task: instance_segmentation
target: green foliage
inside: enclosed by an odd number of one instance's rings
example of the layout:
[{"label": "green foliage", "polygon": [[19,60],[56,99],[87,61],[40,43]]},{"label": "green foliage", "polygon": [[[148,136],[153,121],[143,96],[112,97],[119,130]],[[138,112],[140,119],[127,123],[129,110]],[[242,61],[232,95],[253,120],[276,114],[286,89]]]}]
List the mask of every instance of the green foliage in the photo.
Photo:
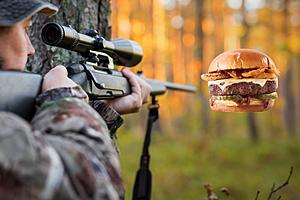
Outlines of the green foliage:
[{"label": "green foliage", "polygon": [[[197,135],[188,134],[174,135],[162,135],[156,133],[153,138],[151,149],[151,168],[153,175],[153,199],[158,200],[170,199],[175,200],[190,199],[188,200],[205,199],[207,194],[204,188],[204,183],[208,183],[213,186],[213,191],[221,199],[254,199],[257,191],[261,192],[259,199],[266,199],[273,184],[280,185],[285,181],[289,173],[290,167],[294,165],[294,172],[291,178],[289,185],[279,192],[284,199],[295,200],[300,198],[300,142],[299,138],[262,138],[259,143],[254,143],[247,139],[239,136],[229,137],[221,136],[201,137]],[[142,147],[143,136],[139,135],[119,132],[119,143],[121,151],[121,157],[122,173],[124,178],[127,194],[125,199],[131,199],[133,182],[139,163],[140,152]],[[226,187],[230,192],[230,197],[228,198],[220,192],[221,187]]]}]

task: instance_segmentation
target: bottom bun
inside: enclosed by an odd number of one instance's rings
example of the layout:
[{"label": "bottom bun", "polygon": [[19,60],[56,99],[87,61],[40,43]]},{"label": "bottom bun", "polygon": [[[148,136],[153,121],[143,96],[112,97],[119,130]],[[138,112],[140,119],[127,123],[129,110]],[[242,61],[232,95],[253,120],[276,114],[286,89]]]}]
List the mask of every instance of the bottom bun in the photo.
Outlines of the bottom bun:
[{"label": "bottom bun", "polygon": [[226,112],[260,112],[269,110],[273,107],[275,100],[276,99],[260,99],[250,98],[247,103],[241,103],[239,104],[234,101],[230,100],[220,100],[210,99],[210,105],[211,109],[215,111]]}]

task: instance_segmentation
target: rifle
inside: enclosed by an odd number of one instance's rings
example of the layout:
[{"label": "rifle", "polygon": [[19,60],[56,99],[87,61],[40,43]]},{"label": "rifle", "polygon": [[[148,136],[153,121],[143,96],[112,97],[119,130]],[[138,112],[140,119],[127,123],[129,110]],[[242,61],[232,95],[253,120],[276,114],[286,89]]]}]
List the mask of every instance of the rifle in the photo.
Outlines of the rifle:
[{"label": "rifle", "polygon": [[[84,59],[83,61],[67,66],[69,77],[83,88],[88,94],[91,99],[101,99],[114,98],[130,94],[130,86],[126,78],[122,74],[122,73],[114,69],[114,65],[120,65],[128,67],[132,67],[141,62],[143,54],[142,47],[137,42],[126,39],[116,39],[108,41],[98,35],[96,31],[90,30],[85,34],[79,33],[71,27],[63,26],[57,23],[52,22],[45,25],[42,29],[41,35],[42,41],[48,45],[62,48],[80,53]],[[169,82],[150,79],[143,77],[145,81],[151,85],[151,95],[161,95],[165,93],[167,89],[184,91],[189,92],[195,92],[196,88],[191,85],[186,85]],[[143,76],[140,71],[138,75]]]}]

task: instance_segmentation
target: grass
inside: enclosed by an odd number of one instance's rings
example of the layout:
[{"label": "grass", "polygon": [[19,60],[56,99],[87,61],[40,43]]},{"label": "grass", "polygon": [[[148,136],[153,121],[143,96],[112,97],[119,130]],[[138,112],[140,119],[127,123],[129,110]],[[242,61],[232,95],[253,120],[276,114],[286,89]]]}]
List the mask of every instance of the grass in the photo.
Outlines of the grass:
[{"label": "grass", "polygon": [[[169,199],[176,200],[202,200],[206,197],[206,192],[203,186],[206,183],[211,184],[215,193],[222,199],[250,200],[254,200],[257,190],[261,191],[259,200],[266,200],[273,184],[280,185],[287,179],[291,165],[295,168],[289,184],[276,195],[282,195],[281,199],[296,200],[300,200],[300,138],[291,138],[287,137],[273,138],[263,138],[256,144],[245,138],[237,136],[232,137],[224,136],[200,136],[196,134],[167,135],[155,134],[152,141],[151,150],[151,169],[153,176],[152,200],[165,200]],[[139,163],[140,154],[142,147],[143,135],[131,134],[121,131],[118,140],[121,152],[120,156],[121,160],[122,172],[126,189],[126,199],[131,199],[133,182]],[[223,187],[228,188],[231,194],[229,199],[219,191]]]}]

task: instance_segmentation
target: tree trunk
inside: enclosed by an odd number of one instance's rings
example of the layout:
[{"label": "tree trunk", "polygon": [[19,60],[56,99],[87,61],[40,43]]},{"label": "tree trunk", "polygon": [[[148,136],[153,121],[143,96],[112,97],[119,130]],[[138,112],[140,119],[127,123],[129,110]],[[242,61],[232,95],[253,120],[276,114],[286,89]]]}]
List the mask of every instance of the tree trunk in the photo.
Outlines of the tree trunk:
[{"label": "tree trunk", "polygon": [[60,48],[50,47],[43,44],[39,37],[41,29],[45,23],[50,22],[56,22],[62,25],[66,26],[71,25],[76,31],[83,32],[88,29],[93,29],[98,31],[103,38],[110,39],[111,33],[110,15],[111,13],[110,0],[51,0],[51,2],[59,7],[59,12],[55,16],[51,17],[44,16],[40,15],[38,16],[34,16],[32,29],[30,35],[33,45],[35,48],[36,52],[34,57],[30,59],[27,65],[27,69],[30,71],[36,72],[41,74],[45,74],[50,69],[55,66],[59,64],[65,65],[69,63],[78,61],[82,58],[76,53],[72,53],[68,51],[64,50]]},{"label": "tree trunk", "polygon": [[293,58],[293,66],[294,70],[293,77],[294,82],[293,84],[294,88],[293,95],[294,93],[295,111],[296,130],[295,134],[299,135],[300,133],[300,123],[297,123],[297,118],[299,122],[300,116],[300,86],[299,88],[300,83],[299,78],[300,72],[299,68],[300,62],[300,54],[298,53],[294,53]]},{"label": "tree trunk", "polygon": [[[259,138],[259,133],[258,126],[256,121],[256,117],[255,113],[247,113],[248,125],[249,132],[250,136],[253,141],[257,141]],[[242,22],[245,29],[245,33],[244,34],[241,38],[240,40],[241,46],[241,48],[245,48],[249,36],[250,28],[251,28],[249,24],[248,24],[246,20],[246,16],[247,12],[245,6],[245,0],[243,0],[242,3],[242,10],[243,22]]]},{"label": "tree trunk", "polygon": [[295,104],[293,96],[292,85],[292,74],[293,72],[292,67],[289,67],[286,73],[282,83],[283,83],[283,87],[284,95],[283,95],[285,100],[284,109],[284,116],[286,128],[288,132],[290,135],[294,135],[296,131],[296,127],[295,122],[296,124],[295,117]]},{"label": "tree trunk", "polygon": [[[296,133],[297,125],[296,111],[295,106],[296,104],[294,96],[297,93],[294,93],[294,86],[295,82],[294,78],[295,70],[294,68],[298,66],[293,66],[293,53],[289,50],[291,49],[287,49],[288,60],[287,67],[288,65],[287,70],[286,72],[281,79],[282,83],[282,87],[281,87],[284,100],[283,113],[285,126],[289,135],[293,135]],[[290,19],[288,7],[290,3],[290,0],[284,0],[284,6],[283,11],[284,13],[285,23],[283,27],[283,32],[285,36],[286,40],[286,44],[289,37],[290,28],[289,27],[290,23],[289,21]]]},{"label": "tree trunk", "polygon": [[[204,37],[202,28],[202,24],[204,12],[204,1],[195,1],[196,25],[196,43],[195,56],[196,60],[200,63],[201,63],[200,74],[201,74],[205,73],[203,69],[203,39]],[[204,82],[200,80],[199,89],[199,97],[201,105],[200,109],[200,113],[201,119],[200,118],[201,126],[201,132],[208,133],[209,129],[209,123],[210,119],[209,118],[209,114],[208,110],[209,106],[207,101],[207,97],[203,94],[205,94],[205,89],[207,89],[203,86]]]},{"label": "tree trunk", "polygon": [[300,82],[299,78],[300,72],[299,68],[300,62],[300,54],[298,53],[294,55],[294,61],[293,65],[295,69],[294,77],[294,81],[296,81],[292,84],[294,84],[294,95],[295,101],[294,99],[295,105],[295,113],[296,129],[296,134],[299,135],[300,133],[300,124],[296,121],[300,119],[300,105],[299,107],[300,99],[300,86],[299,88]]}]

